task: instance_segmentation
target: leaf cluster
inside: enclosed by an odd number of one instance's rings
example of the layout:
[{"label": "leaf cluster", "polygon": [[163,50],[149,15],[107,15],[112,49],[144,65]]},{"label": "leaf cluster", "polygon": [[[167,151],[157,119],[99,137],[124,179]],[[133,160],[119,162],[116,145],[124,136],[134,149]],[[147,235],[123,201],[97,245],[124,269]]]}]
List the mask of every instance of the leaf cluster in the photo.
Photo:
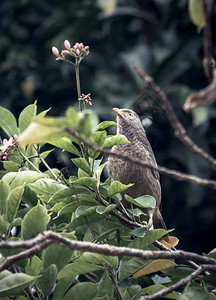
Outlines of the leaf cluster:
[{"label": "leaf cluster", "polygon": [[[3,162],[5,170],[1,173],[0,190],[1,197],[0,206],[0,232],[3,238],[9,241],[13,240],[18,241],[30,239],[46,230],[51,229],[70,239],[113,245],[146,250],[155,250],[154,241],[160,240],[171,248],[177,244],[177,239],[165,236],[168,232],[162,229],[148,230],[148,227],[141,226],[135,229],[130,227],[118,218],[119,208],[121,204],[121,193],[132,185],[125,185],[117,181],[111,182],[110,178],[103,182],[100,177],[107,163],[99,153],[87,148],[78,140],[67,133],[66,128],[74,130],[83,137],[87,138],[101,148],[129,142],[124,136],[108,136],[106,128],[116,123],[107,121],[98,124],[97,115],[91,111],[78,112],[73,108],[67,108],[64,118],[45,117],[47,111],[37,114],[37,108],[36,103],[28,106],[21,112],[18,122],[18,126],[15,118],[7,109],[0,108],[1,119],[0,124],[2,128],[9,136],[19,134],[18,142],[19,146],[15,153],[11,153],[8,161]],[[51,296],[56,299],[118,299],[112,275],[120,292],[124,299],[139,299],[142,294],[152,294],[176,282],[193,271],[190,267],[167,259],[145,260],[135,258],[108,256],[85,252],[73,251],[60,245],[53,244],[37,254],[29,258],[20,260],[7,270],[0,273],[0,297],[16,296],[20,299],[27,299],[24,289],[28,295],[28,287],[33,288],[39,300]],[[59,170],[49,168],[43,173],[39,167],[44,163],[44,159],[49,153],[42,151],[44,143],[49,143],[76,156],[72,161],[76,175],[65,178]],[[135,223],[149,222],[149,228],[152,224],[141,208],[155,208],[155,199],[149,195],[135,198],[126,197],[131,204],[131,210],[124,209],[125,216]],[[191,283],[182,294],[183,299],[189,294],[203,293],[208,297],[213,297],[212,291],[215,287],[211,275],[205,277],[206,284],[205,289],[201,289],[199,281]],[[5,249],[0,251],[2,263],[8,256],[21,254],[24,249]],[[179,294],[175,291],[167,295],[168,299],[179,299]],[[19,273],[14,272],[19,268]]]}]

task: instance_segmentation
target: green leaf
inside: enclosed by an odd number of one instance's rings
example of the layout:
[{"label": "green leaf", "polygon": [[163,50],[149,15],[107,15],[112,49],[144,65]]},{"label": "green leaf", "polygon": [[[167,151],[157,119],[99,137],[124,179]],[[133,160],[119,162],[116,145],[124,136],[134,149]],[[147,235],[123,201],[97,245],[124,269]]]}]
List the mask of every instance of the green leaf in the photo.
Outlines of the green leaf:
[{"label": "green leaf", "polygon": [[[121,226],[118,221],[114,221],[113,219],[109,220],[107,220],[103,218],[102,220],[96,220],[94,223],[94,227],[93,225],[92,230],[93,232],[95,237],[99,242],[105,240],[103,239],[108,237],[111,233],[115,232],[121,228]],[[86,241],[92,241],[92,235],[91,230],[87,229],[85,234],[84,239]],[[98,218],[100,215],[96,217]],[[88,216],[88,220],[89,222],[89,218]]]},{"label": "green leaf", "polygon": [[105,166],[106,166],[108,162],[105,162],[105,163],[101,165],[97,168],[95,172],[95,176],[98,182],[97,184],[97,188],[99,188],[100,184],[100,181],[101,175]]},{"label": "green leaf", "polygon": [[[38,153],[37,149],[35,149],[34,145],[28,145],[26,148],[26,149],[25,153],[24,153],[26,157],[30,157],[31,158],[30,160],[33,165],[38,168],[41,161],[40,160],[38,157]],[[35,171],[34,167],[28,162],[25,163],[25,164],[28,169],[31,170]],[[22,163],[21,161],[20,166]]]},{"label": "green leaf", "polygon": [[117,135],[113,136],[107,137],[102,147],[105,148],[109,147],[113,147],[115,145],[125,144],[130,143],[124,135]]},{"label": "green leaf", "polygon": [[66,128],[69,124],[69,123],[66,118],[62,117],[41,117],[38,115],[33,119],[33,123],[34,122],[43,126],[49,127],[56,128],[58,127],[62,129]]},{"label": "green leaf", "polygon": [[0,297],[12,296],[22,294],[24,289],[30,285],[35,281],[35,277],[30,276],[22,273],[15,273],[17,274],[12,274],[0,280]]},{"label": "green leaf", "polygon": [[90,175],[85,172],[81,169],[79,167],[77,175],[78,177],[78,179],[85,177],[90,177]]},{"label": "green leaf", "polygon": [[191,113],[193,117],[193,123],[195,127],[201,126],[203,124],[209,119],[210,115],[211,111],[210,113],[209,107],[197,107],[193,109],[192,109]]},{"label": "green leaf", "polygon": [[[60,246],[62,245],[52,244],[45,249],[42,254],[43,268],[44,269],[48,268],[51,264],[55,264],[57,266],[58,272],[70,261],[73,252],[74,251],[66,247]],[[71,233],[63,233],[62,236],[68,238],[72,239],[76,239],[76,237]]]},{"label": "green leaf", "polygon": [[7,224],[1,214],[0,217],[0,234],[6,234],[7,232]]},{"label": "green leaf", "polygon": [[37,206],[33,207],[24,217],[22,222],[21,231],[21,235],[22,239],[27,240],[25,239],[30,239],[36,236],[47,229],[48,217],[47,212],[45,207],[39,204],[39,202],[38,202]]},{"label": "green leaf", "polygon": [[20,166],[19,164],[12,161],[4,161],[3,163],[4,169],[8,171],[9,172],[11,172],[18,171]]},{"label": "green leaf", "polygon": [[8,136],[14,136],[16,133],[17,135],[19,134],[17,126],[17,123],[15,118],[13,114],[8,110],[2,107],[0,107],[0,125],[5,132]]},{"label": "green leaf", "polygon": [[120,290],[124,296],[124,300],[139,300],[141,295],[140,296],[141,286],[139,285],[133,285],[131,286],[126,289],[121,288]]},{"label": "green leaf", "polygon": [[96,271],[98,270],[102,270],[104,268],[100,266],[95,264],[82,262],[75,262],[70,264],[69,264],[64,267],[58,274],[58,279],[64,278],[65,277],[69,277],[83,274]]},{"label": "green leaf", "polygon": [[95,299],[95,297],[97,293],[97,288],[98,284],[93,283],[89,282],[81,282],[72,287],[66,294],[63,299],[64,300],[90,300]]},{"label": "green leaf", "polygon": [[107,299],[113,299],[114,297],[114,288],[109,276],[108,277],[107,271],[105,271],[100,279],[98,286],[98,291],[96,297],[102,297],[107,295],[109,298]]},{"label": "green leaf", "polygon": [[127,211],[131,213],[131,215],[136,216],[134,217],[138,217],[142,215],[147,215],[147,214],[143,212],[143,211],[138,208],[128,209],[127,207]]},{"label": "green leaf", "polygon": [[18,122],[19,126],[20,132],[22,132],[28,127],[31,122],[32,118],[36,116],[37,108],[36,104],[31,104],[24,108],[24,109],[20,114]]},{"label": "green leaf", "polygon": [[122,182],[117,181],[113,181],[109,187],[108,190],[108,195],[111,197],[116,194],[119,193],[121,193],[126,190],[130,187],[134,185],[133,184],[129,184],[127,185],[120,183]]},{"label": "green leaf", "polygon": [[10,222],[11,223],[14,219],[17,213],[17,211],[19,207],[22,197],[24,191],[24,187],[23,186],[19,186],[15,188],[9,193],[8,198],[6,204],[6,215],[8,222]]},{"label": "green leaf", "polygon": [[132,230],[131,232],[134,236],[139,237],[144,237],[145,233],[146,233],[147,227],[142,226],[144,227],[139,227]]},{"label": "green leaf", "polygon": [[56,147],[60,148],[67,152],[72,153],[78,156],[80,156],[80,152],[78,150],[75,145],[73,145],[71,140],[67,137],[63,136],[59,136],[56,138],[51,139],[51,138],[47,140],[47,144],[48,143],[55,146]]},{"label": "green leaf", "polygon": [[75,213],[75,217],[78,218],[81,216],[85,216],[89,214],[90,214],[96,210],[96,206],[80,206],[76,209]]},{"label": "green leaf", "polygon": [[73,181],[74,186],[75,185],[79,185],[88,187],[93,189],[97,187],[97,180],[95,178],[91,177],[83,177],[75,181]]},{"label": "green leaf", "polygon": [[95,253],[86,252],[78,258],[77,261],[88,263],[92,263],[98,265],[109,265],[113,267],[113,268],[117,268],[119,263],[119,260],[117,256],[107,256]]},{"label": "green leaf", "polygon": [[176,299],[181,300],[195,300],[193,299],[200,300],[215,300],[216,298],[215,294],[214,293],[210,293],[206,290],[204,288],[196,287],[191,287],[187,289],[186,292],[185,292]]},{"label": "green leaf", "polygon": [[91,172],[89,164],[85,158],[74,158],[76,159],[72,159],[72,161],[77,167],[81,169],[88,174],[92,173]]},{"label": "green leaf", "polygon": [[38,256],[34,255],[33,257],[29,258],[26,266],[25,267],[25,272],[29,275],[33,276],[37,276],[38,275],[40,271],[42,266],[42,262],[40,258]]},{"label": "green leaf", "polygon": [[116,122],[112,121],[104,121],[100,123],[99,123],[97,127],[97,130],[103,130],[107,128],[108,127],[113,125],[118,126]]},{"label": "green leaf", "polygon": [[20,218],[15,218],[11,224],[11,227],[16,227],[21,226],[22,220],[22,218],[18,217]]},{"label": "green leaf", "polygon": [[66,117],[68,122],[70,126],[71,127],[75,129],[77,129],[78,125],[78,118],[79,120],[78,112],[75,108],[71,107],[69,107],[66,111]]},{"label": "green leaf", "polygon": [[37,279],[36,284],[37,286],[38,284],[44,295],[48,296],[47,297],[51,294],[56,282],[57,278],[58,271],[56,265],[53,264],[48,267],[48,268],[44,270],[40,273],[41,277]]},{"label": "green leaf", "polygon": [[194,270],[193,269],[188,267],[183,267],[179,266],[175,268],[171,268],[164,270],[162,270],[162,274],[163,273],[170,277],[177,277],[181,278],[189,276]]},{"label": "green leaf", "polygon": [[156,201],[154,197],[149,195],[146,195],[140,196],[134,199],[131,197],[127,195],[125,195],[125,199],[129,202],[139,207],[149,209],[154,209],[156,206]]},{"label": "green leaf", "polygon": [[[106,131],[100,131],[96,132],[92,135],[91,140],[93,143],[100,147],[102,147],[105,141],[107,135]],[[88,149],[89,156],[94,159],[96,159],[100,154],[100,152],[95,151],[92,149]]]},{"label": "green leaf", "polygon": [[143,249],[150,245],[162,237],[167,234],[167,231],[163,229],[155,229],[153,230],[147,231],[144,236],[144,238],[139,238],[139,237],[135,239],[127,245],[129,246],[127,247],[139,249]]},{"label": "green leaf", "polygon": [[174,261],[166,259],[157,259],[153,260],[147,265],[142,268],[137,272],[134,275],[133,273],[133,278],[137,278],[142,276],[154,273],[160,271],[164,269],[173,268],[177,265],[176,264]]},{"label": "green leaf", "polygon": [[198,27],[198,31],[200,31],[205,25],[205,20],[203,8],[203,0],[189,0],[189,13],[192,23]]},{"label": "green leaf", "polygon": [[66,277],[59,280],[58,281],[54,290],[53,300],[56,300],[63,299],[64,295],[74,281],[75,280],[75,276],[71,276],[73,277]]},{"label": "green leaf", "polygon": [[56,203],[65,202],[69,200],[73,200],[72,199],[71,197],[74,195],[74,191],[71,188],[64,186],[52,195],[49,200],[49,203],[53,202]]},{"label": "green leaf", "polygon": [[113,210],[118,206],[114,204],[112,204],[106,207],[107,206],[98,206],[96,210],[97,213],[99,214],[103,214],[108,213]]},{"label": "green leaf", "polygon": [[[148,294],[150,294],[150,295],[160,291],[161,290],[167,287],[163,285],[153,285],[148,287],[147,287],[141,290],[141,292]],[[175,292],[174,292],[167,294],[165,297],[168,299],[180,299],[179,296],[179,294]],[[196,299],[197,300],[200,298],[190,298],[194,300]],[[189,300],[189,298],[186,299]]]},{"label": "green leaf", "polygon": [[11,190],[22,185],[23,186],[24,186],[37,180],[40,178],[45,177],[46,175],[42,173],[37,173],[39,172],[28,170],[30,171],[15,172],[11,172],[7,174],[3,177],[3,180],[7,182],[10,186]]},{"label": "green leaf", "polygon": [[90,137],[92,133],[94,133],[96,130],[98,122],[98,118],[94,111],[89,110],[85,110],[85,111],[81,113],[80,111],[79,115],[79,119],[78,130],[79,134],[83,135],[85,137]]},{"label": "green leaf", "polygon": [[146,265],[150,263],[151,260],[145,260],[145,261],[139,258],[133,257],[132,259],[126,260],[122,263],[119,274],[119,282],[120,282],[127,278],[131,276],[139,270]]},{"label": "green leaf", "polygon": [[17,140],[20,145],[23,146],[34,144],[38,144],[43,143],[49,140],[50,139],[56,139],[61,136],[64,135],[64,128],[61,127],[64,125],[57,127],[46,125],[41,125],[40,123],[33,121],[27,128],[18,138]]},{"label": "green leaf", "polygon": [[104,143],[107,136],[107,132],[105,131],[97,131],[97,133],[96,131],[92,137],[91,136],[91,141],[95,144],[100,147],[102,147]]},{"label": "green leaf", "polygon": [[1,272],[0,273],[0,280],[1,280],[6,277],[12,274],[10,271],[6,270],[5,270]]},{"label": "green leaf", "polygon": [[0,206],[0,212],[3,213],[5,212],[6,208],[6,203],[8,196],[10,192],[10,188],[9,184],[5,181],[4,180],[0,180],[0,193],[1,197]]},{"label": "green leaf", "polygon": [[66,187],[65,186],[65,185],[59,183],[54,180],[47,178],[42,178],[30,184],[30,188],[34,191],[41,200],[45,202],[48,202],[51,197],[58,191]]},{"label": "green leaf", "polygon": [[41,118],[45,117],[47,113],[52,109],[50,108],[47,109],[41,112],[37,115],[37,117],[41,117]]}]

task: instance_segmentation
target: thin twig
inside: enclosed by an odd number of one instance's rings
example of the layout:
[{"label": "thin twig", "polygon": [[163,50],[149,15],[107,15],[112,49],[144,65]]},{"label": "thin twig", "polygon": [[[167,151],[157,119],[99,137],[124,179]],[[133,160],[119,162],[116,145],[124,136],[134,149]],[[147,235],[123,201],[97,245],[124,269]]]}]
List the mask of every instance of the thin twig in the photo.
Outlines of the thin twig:
[{"label": "thin twig", "polygon": [[163,289],[158,292],[151,295],[145,296],[139,299],[142,300],[151,300],[162,299],[160,298],[174,291],[179,288],[181,288],[185,286],[190,282],[198,277],[199,275],[204,273],[204,271],[209,270],[209,265],[201,265],[201,266],[189,275],[186,277],[181,279],[181,280],[174,284],[168,287]]},{"label": "thin twig", "polygon": [[42,173],[29,159],[29,158],[25,156],[19,148],[18,149],[19,154],[23,157],[24,161],[28,162],[38,173]]},{"label": "thin twig", "polygon": [[206,76],[207,76],[209,82],[211,82],[213,78],[213,55],[212,42],[211,23],[211,12],[213,1],[211,0],[203,0],[203,9],[205,21],[205,26],[203,32],[203,49],[204,55],[203,64]]},{"label": "thin twig", "polygon": [[[110,214],[116,217],[125,224],[127,224],[131,230],[132,229],[139,227],[142,227],[142,225],[129,219],[129,217],[124,216],[122,212],[115,210],[114,210],[110,212]],[[96,198],[102,205],[107,206],[109,205],[107,204],[106,204],[104,200],[96,188],[95,190]]]},{"label": "thin twig", "polygon": [[192,141],[190,137],[186,134],[186,130],[182,124],[178,119],[169,101],[164,92],[155,83],[151,77],[147,75],[144,71],[140,69],[137,65],[133,64],[133,67],[135,71],[144,82],[146,86],[150,88],[156,95],[158,99],[162,102],[163,107],[172,126],[173,127],[175,136],[181,140],[191,151],[199,155],[207,161],[213,169],[216,169],[216,161],[212,156],[207,153]]},{"label": "thin twig", "polygon": [[119,300],[124,300],[124,299],[121,293],[117,283],[115,277],[113,270],[114,269],[110,266],[108,266],[108,270],[109,276],[111,280],[114,287],[114,288]]},{"label": "thin twig", "polygon": [[211,104],[216,101],[216,69],[214,69],[213,74],[213,78],[210,84],[206,87],[198,92],[194,94],[189,95],[186,99],[185,103],[183,107],[186,112],[190,111],[193,108],[202,106],[206,106]]},{"label": "thin twig", "polygon": [[158,166],[158,167],[152,165],[139,160],[129,155],[122,152],[113,151],[106,149],[101,148],[97,146],[91,142],[81,137],[75,130],[68,128],[64,130],[73,136],[87,146],[92,149],[103,154],[116,157],[137,165],[152,169],[164,174],[168,175],[174,178],[179,181],[188,181],[197,184],[212,188],[212,189],[216,189],[216,182],[215,180],[211,180],[203,179],[199,177],[193,175],[189,175],[175,170],[173,170],[163,167]]},{"label": "thin twig", "polygon": [[44,158],[39,154],[38,155],[38,156],[41,161],[47,169],[48,169],[55,179],[55,180],[59,182],[60,181],[58,177],[53,171],[50,167],[46,162]]}]

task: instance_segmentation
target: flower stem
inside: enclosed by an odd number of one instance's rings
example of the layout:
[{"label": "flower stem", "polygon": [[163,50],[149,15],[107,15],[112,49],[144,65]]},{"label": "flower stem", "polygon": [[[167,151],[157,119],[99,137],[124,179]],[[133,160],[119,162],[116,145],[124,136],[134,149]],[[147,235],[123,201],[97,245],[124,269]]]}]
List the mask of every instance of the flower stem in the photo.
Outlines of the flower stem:
[{"label": "flower stem", "polygon": [[24,160],[28,162],[38,173],[43,173],[28,159],[30,158],[28,158],[23,154],[21,150],[18,149],[19,154],[24,158]]},{"label": "flower stem", "polygon": [[[79,63],[80,62],[76,61],[75,67],[76,79],[77,89],[78,99],[81,95],[81,88],[80,83],[79,68]],[[82,110],[82,104],[80,100],[79,102],[79,108],[81,112]]]}]

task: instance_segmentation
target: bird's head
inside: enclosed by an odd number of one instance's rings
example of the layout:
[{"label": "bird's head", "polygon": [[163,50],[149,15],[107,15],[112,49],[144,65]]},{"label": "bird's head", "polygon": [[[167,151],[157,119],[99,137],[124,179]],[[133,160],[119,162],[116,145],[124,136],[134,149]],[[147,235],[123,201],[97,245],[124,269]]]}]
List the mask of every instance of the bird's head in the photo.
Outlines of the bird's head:
[{"label": "bird's head", "polygon": [[117,133],[125,134],[125,131],[128,130],[132,129],[134,130],[142,128],[143,130],[143,127],[139,117],[134,111],[129,109],[125,109],[113,108],[113,111],[116,113],[117,117],[117,124],[119,125],[117,129]]}]

